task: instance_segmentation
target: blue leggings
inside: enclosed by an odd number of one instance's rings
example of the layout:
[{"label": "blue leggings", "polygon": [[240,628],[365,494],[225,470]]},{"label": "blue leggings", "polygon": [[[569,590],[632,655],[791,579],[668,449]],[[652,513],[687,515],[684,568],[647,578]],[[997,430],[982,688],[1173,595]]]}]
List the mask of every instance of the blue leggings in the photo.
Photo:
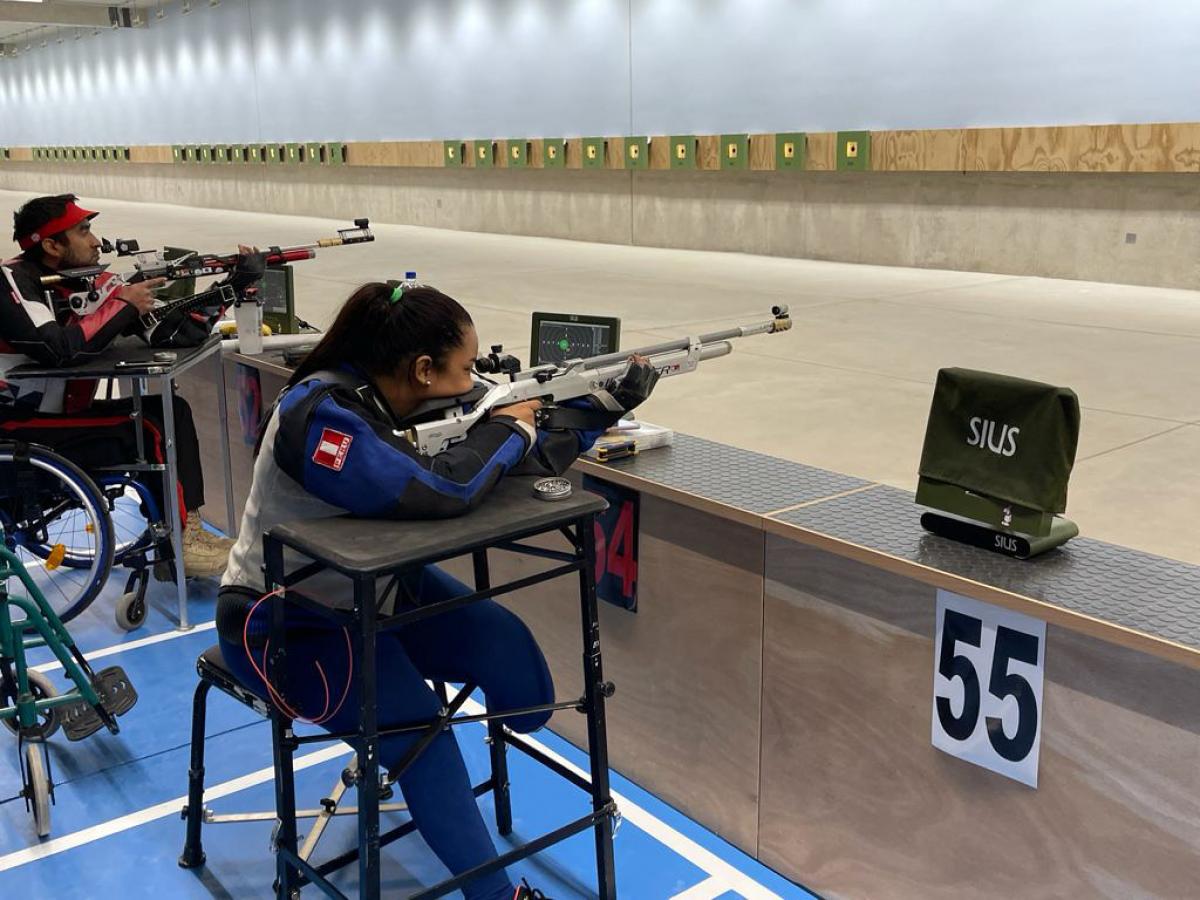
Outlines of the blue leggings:
[{"label": "blue leggings", "polygon": [[[442,704],[425,680],[474,683],[484,690],[489,710],[515,709],[553,702],[554,690],[549,668],[530,630],[517,616],[488,599],[377,635],[378,728],[382,729],[435,718]],[[443,731],[401,776],[398,782],[418,830],[441,861],[456,875],[497,856],[473,794],[471,782],[452,729]],[[346,682],[346,643],[340,628],[291,604],[286,613],[289,674],[285,699],[293,709],[307,717],[320,716],[326,694],[313,663],[320,660],[335,704]],[[470,593],[469,587],[431,565],[404,580],[409,593],[422,605]],[[466,900],[497,900],[511,897],[515,889],[504,870],[474,880],[464,887]],[[239,636],[235,644],[222,634],[220,644],[226,663],[240,681],[261,694],[264,685],[250,666]],[[380,767],[387,768],[399,762],[420,734],[403,734],[380,738]],[[357,697],[353,687],[339,713],[322,725],[332,732],[357,729]],[[514,730],[526,734],[546,724],[550,713],[507,718],[504,723]],[[272,597],[260,605],[250,625],[251,633],[265,634]],[[261,669],[262,647],[252,650]]]}]

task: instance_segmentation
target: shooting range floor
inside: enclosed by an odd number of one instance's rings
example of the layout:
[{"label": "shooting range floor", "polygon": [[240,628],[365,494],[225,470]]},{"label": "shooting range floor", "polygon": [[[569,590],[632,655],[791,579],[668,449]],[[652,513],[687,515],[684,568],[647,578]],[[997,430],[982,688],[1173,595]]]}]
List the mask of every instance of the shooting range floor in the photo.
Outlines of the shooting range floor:
[{"label": "shooting range floor", "polygon": [[[123,666],[140,694],[139,704],[122,719],[119,736],[102,732],[76,744],[67,742],[61,731],[50,739],[51,766],[58,784],[50,837],[40,842],[21,798],[16,740],[0,729],[0,894],[6,897],[92,900],[96,898],[258,898],[270,896],[275,867],[268,847],[272,822],[205,826],[203,834],[208,863],[200,869],[183,870],[177,864],[185,830],[179,814],[186,794],[191,699],[196,683],[194,660],[214,642],[215,581],[190,581],[192,632],[174,630],[173,586],[151,582],[151,615],[142,629],[127,635],[114,624],[111,607],[124,582],[115,576],[100,598],[69,626],[78,644],[98,666]],[[633,900],[813,897],[614,772],[613,790],[624,818],[615,843],[619,896]],[[220,813],[273,810],[270,731],[266,721],[218,691],[210,692],[207,728],[206,803]],[[509,754],[516,841],[540,835],[588,811],[586,795],[516,752]],[[555,900],[595,897],[594,843],[588,831],[508,870],[513,877],[525,877]],[[384,896],[405,896],[448,876],[420,838],[411,835],[383,849]],[[312,807],[330,791],[351,753],[345,746],[321,744],[297,755],[297,796],[300,807]],[[488,762],[484,725],[466,725],[456,733],[474,780],[485,778]],[[318,846],[319,859],[356,846],[354,818],[335,819]],[[586,766],[586,754],[544,729],[532,737],[576,766]],[[337,877],[338,888],[354,896],[358,870],[353,866]],[[70,685],[55,662],[47,673],[61,690]],[[480,802],[490,827],[495,815],[489,797]],[[383,818],[384,829],[403,820],[401,812]],[[33,663],[52,658],[45,649],[34,652]],[[509,846],[492,829],[501,850]],[[214,789],[229,795],[212,800]]]},{"label": "shooting range floor", "polygon": [[[721,253],[653,249],[376,224],[374,244],[321,251],[317,259],[295,265],[298,313],[322,327],[353,288],[367,280],[401,277],[407,269],[462,301],[476,319],[482,346],[497,343],[527,360],[531,312],[538,310],[621,316],[624,349],[764,318],[772,304],[789,303],[796,327],[786,334],[736,341],[734,356],[709,362],[693,375],[663,383],[639,414],[646,420],[730,444],[913,491],[935,374],[944,366],[978,368],[1072,387],[1083,405],[1081,440],[1067,510],[1084,535],[1200,564],[1200,532],[1193,526],[1200,492],[1200,292],[940,270],[895,268]],[[137,237],[144,247],[174,245],[212,251],[233,248],[237,242],[286,245],[309,242],[348,222],[85,198],[82,202],[103,212],[94,227],[109,238]],[[30,195],[0,191],[0,205],[14,209]]]}]

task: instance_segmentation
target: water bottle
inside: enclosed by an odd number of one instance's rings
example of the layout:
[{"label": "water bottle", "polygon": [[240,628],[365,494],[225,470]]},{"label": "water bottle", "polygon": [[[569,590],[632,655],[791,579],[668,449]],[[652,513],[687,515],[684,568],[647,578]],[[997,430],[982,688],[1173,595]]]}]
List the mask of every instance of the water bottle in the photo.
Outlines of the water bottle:
[{"label": "water bottle", "polygon": [[406,271],[402,284],[405,290],[418,286],[417,275],[415,271]]}]

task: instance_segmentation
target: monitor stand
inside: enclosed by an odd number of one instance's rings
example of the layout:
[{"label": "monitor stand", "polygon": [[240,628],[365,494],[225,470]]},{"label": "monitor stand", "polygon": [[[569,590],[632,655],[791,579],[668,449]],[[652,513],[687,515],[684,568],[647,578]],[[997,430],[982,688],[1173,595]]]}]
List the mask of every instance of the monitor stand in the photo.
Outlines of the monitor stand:
[{"label": "monitor stand", "polygon": [[1070,520],[1060,516],[1016,505],[945,483],[922,478],[918,483],[915,503],[932,508],[921,516],[922,527],[935,534],[1018,559],[1028,559],[1060,546],[1079,534],[1078,526]]}]

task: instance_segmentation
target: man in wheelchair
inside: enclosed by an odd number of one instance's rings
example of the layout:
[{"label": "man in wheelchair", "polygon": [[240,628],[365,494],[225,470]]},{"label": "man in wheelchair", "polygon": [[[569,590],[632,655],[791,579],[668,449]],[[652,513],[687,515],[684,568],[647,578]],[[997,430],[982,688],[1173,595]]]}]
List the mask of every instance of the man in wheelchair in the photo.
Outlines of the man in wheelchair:
[{"label": "man in wheelchair", "polygon": [[[95,280],[88,304],[70,302],[82,286],[63,281],[46,291],[39,278],[62,271],[98,263],[101,243],[91,231],[91,221],[98,213],[81,208],[71,193],[31,199],[14,214],[14,238],[22,254],[0,266],[0,437],[48,446],[88,471],[135,461],[137,448],[132,399],[95,400],[96,382],[57,379],[5,381],[6,371],[29,361],[66,368],[104,350],[117,336],[138,332],[140,316],[152,309],[162,278],[127,284],[116,274],[104,273]],[[232,542],[203,531],[198,510],[204,502],[204,487],[197,434],[189,405],[182,398],[173,397],[180,494],[184,511],[183,564],[187,577],[213,577],[225,570]],[[146,397],[143,402],[144,447],[151,461],[164,462],[161,397]],[[146,486],[164,510],[160,478],[150,478]],[[62,299],[65,311],[57,313],[53,299]]]}]

